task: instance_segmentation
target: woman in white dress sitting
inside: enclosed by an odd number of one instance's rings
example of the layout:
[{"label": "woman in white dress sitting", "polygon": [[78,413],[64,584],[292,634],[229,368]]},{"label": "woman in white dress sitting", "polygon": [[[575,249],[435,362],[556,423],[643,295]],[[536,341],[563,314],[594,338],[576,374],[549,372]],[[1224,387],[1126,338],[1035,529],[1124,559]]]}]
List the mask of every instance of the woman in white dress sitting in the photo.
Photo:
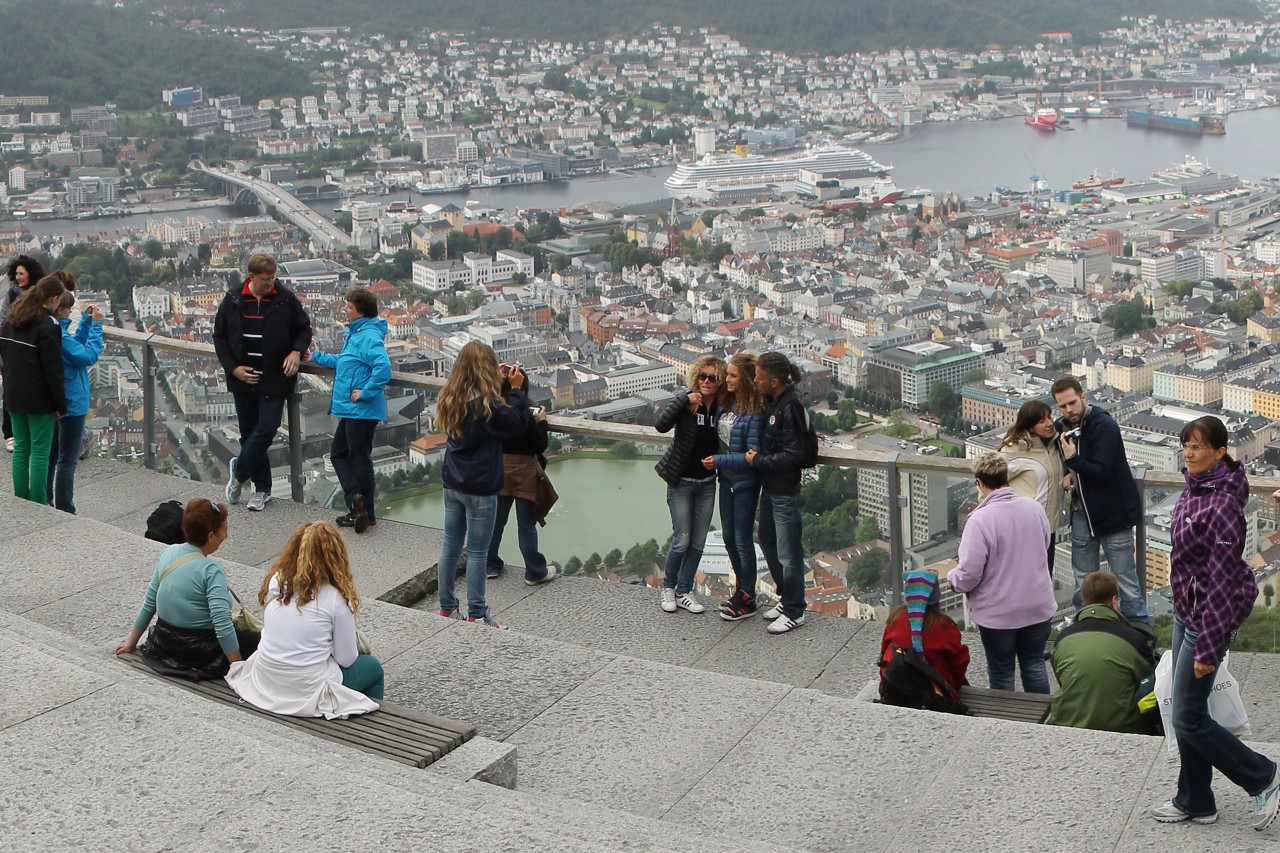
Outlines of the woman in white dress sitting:
[{"label": "woman in white dress sitting", "polygon": [[242,700],[268,712],[291,716],[341,718],[377,710],[384,691],[384,671],[375,657],[357,652],[355,617],[360,602],[350,570],[348,554],[343,538],[332,524],[315,520],[296,529],[264,582],[259,598],[264,607],[262,638],[257,650],[247,661],[234,664],[225,678]]}]

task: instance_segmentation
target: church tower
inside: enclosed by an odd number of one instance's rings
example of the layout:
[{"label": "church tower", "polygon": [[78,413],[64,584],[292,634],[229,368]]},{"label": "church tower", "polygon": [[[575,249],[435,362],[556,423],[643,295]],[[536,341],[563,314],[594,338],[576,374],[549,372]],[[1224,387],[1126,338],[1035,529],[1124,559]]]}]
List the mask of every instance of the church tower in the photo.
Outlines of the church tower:
[{"label": "church tower", "polygon": [[679,224],[676,200],[673,196],[670,211],[667,218],[666,230],[667,236],[667,243],[665,254],[667,258],[681,258],[683,251],[683,237]]}]

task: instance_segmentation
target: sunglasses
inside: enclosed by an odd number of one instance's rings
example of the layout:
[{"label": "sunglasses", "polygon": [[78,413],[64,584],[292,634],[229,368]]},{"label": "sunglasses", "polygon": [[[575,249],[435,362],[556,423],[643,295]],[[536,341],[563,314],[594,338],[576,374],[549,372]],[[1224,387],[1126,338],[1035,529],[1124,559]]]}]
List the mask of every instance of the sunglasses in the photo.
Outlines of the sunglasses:
[{"label": "sunglasses", "polygon": [[713,373],[699,373],[697,376],[698,381],[710,381],[718,384],[720,380],[717,374]]}]

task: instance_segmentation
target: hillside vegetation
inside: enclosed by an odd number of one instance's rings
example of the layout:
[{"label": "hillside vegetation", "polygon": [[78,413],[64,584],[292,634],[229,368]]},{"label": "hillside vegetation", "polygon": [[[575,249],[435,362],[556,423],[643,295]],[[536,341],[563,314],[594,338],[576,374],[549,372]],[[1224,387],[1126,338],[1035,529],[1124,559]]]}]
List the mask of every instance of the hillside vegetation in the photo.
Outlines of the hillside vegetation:
[{"label": "hillside vegetation", "polygon": [[638,31],[655,22],[692,27],[710,26],[756,45],[796,51],[828,52],[889,46],[938,46],[979,47],[992,42],[1030,44],[1037,33],[1068,30],[1085,36],[1118,25],[1121,16],[1154,13],[1175,19],[1196,20],[1206,17],[1258,18],[1258,7],[1249,0],[1135,0],[1122,5],[1104,0],[814,0],[786,4],[768,0],[652,0],[642,3],[620,0],[528,0],[517,4],[504,0],[354,0],[220,0],[226,11],[224,22],[270,27],[298,27],[310,24],[346,25],[365,30],[399,34],[422,29],[488,33],[511,37],[530,35],[575,39]]},{"label": "hillside vegetation", "polygon": [[116,10],[61,0],[31,0],[0,7],[0,94],[48,94],[54,108],[114,102],[123,109],[141,109],[158,105],[162,88],[191,83],[202,84],[207,96],[238,93],[250,104],[262,97],[310,92],[308,69],[281,57],[259,51],[228,37],[198,35],[160,24],[139,8]]}]

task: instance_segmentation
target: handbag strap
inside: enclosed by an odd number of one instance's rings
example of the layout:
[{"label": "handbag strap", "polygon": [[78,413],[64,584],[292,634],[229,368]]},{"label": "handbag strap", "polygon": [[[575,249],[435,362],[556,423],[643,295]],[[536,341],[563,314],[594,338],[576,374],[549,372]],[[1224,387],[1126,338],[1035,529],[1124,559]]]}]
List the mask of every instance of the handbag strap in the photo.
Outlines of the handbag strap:
[{"label": "handbag strap", "polygon": [[162,573],[157,583],[157,587],[177,568],[182,565],[195,559],[204,557],[203,552],[198,552],[187,555],[171,563]]},{"label": "handbag strap", "polygon": [[236,603],[242,609],[247,609],[239,597],[232,588],[228,584],[227,589],[230,594]]}]

